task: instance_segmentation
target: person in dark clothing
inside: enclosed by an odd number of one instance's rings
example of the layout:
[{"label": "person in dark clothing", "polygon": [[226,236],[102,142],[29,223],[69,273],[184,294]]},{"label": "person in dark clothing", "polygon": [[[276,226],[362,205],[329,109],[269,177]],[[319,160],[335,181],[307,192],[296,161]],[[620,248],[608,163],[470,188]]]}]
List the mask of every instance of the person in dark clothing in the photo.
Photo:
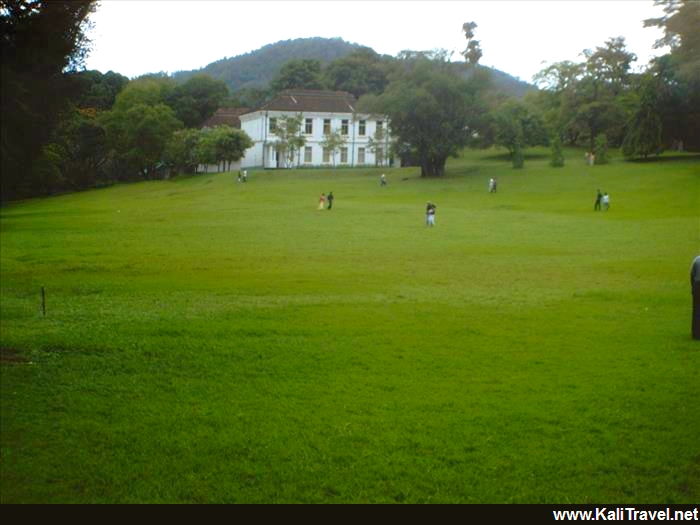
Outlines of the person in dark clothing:
[{"label": "person in dark clothing", "polygon": [[601,201],[603,196],[600,190],[598,188],[597,193],[597,195],[594,207],[594,211],[600,211],[601,209]]},{"label": "person in dark clothing", "polygon": [[690,274],[691,290],[693,298],[692,319],[692,337],[695,339],[700,339],[700,255],[693,260]]},{"label": "person in dark clothing", "polygon": [[331,193],[330,191],[326,198],[327,200],[328,205],[327,208],[329,211],[332,207],[334,198],[332,191]]}]

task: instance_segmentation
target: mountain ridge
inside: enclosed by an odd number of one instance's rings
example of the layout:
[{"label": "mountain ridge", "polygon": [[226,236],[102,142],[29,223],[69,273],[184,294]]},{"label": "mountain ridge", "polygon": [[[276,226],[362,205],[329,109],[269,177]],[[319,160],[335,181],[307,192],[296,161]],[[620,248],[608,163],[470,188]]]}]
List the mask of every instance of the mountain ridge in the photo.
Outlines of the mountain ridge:
[{"label": "mountain ridge", "polygon": [[[356,43],[348,42],[340,38],[310,37],[278,41],[249,52],[231,57],[226,57],[210,63],[198,69],[175,71],[171,76],[178,81],[184,81],[196,74],[207,74],[214,78],[223,80],[232,92],[245,88],[265,88],[285,63],[293,59],[316,59],[325,65],[337,59],[346,56],[356,50],[373,48]],[[495,86],[507,94],[520,98],[530,91],[536,90],[536,87],[503,71],[487,66],[480,66],[490,71]]]}]

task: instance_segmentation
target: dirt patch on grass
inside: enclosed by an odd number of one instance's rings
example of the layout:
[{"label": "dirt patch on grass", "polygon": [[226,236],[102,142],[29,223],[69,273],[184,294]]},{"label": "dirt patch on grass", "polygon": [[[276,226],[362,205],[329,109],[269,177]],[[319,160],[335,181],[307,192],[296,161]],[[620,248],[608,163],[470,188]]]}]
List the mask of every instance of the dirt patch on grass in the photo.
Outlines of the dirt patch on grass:
[{"label": "dirt patch on grass", "polygon": [[13,364],[24,363],[28,362],[28,359],[22,356],[18,350],[2,347],[0,347],[0,363],[5,364]]}]

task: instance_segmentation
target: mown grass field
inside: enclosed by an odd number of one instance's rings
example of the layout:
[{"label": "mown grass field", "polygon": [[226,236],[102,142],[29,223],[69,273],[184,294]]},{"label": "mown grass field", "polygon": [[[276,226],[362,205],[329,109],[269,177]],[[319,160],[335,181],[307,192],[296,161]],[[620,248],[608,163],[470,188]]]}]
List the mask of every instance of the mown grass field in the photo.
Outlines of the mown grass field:
[{"label": "mown grass field", "polygon": [[[595,502],[692,503],[700,500],[700,343],[690,339],[689,263],[700,250],[700,157],[682,156],[657,162],[584,166],[583,152],[571,151],[565,169],[549,168],[544,151],[534,150],[522,171],[494,152],[469,152],[450,163],[444,180],[423,180],[415,168],[386,170],[389,186],[379,188],[379,169],[252,172],[248,184],[237,184],[231,173],[134,184],[13,204],[0,209],[1,502]],[[609,212],[592,211],[597,187],[612,195]],[[437,227],[424,227],[425,201],[437,203]],[[333,190],[334,210],[317,211],[318,195]],[[486,192],[490,176],[499,178],[499,193]],[[40,286],[47,288],[46,318],[41,313]]]}]

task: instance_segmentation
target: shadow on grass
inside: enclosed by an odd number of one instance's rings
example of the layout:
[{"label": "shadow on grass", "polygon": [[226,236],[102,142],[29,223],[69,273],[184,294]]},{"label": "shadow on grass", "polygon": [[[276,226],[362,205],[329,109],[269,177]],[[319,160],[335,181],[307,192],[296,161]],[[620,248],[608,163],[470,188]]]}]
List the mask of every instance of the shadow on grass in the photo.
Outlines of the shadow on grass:
[{"label": "shadow on grass", "polygon": [[[511,155],[508,153],[503,153],[501,154],[497,154],[487,155],[480,157],[480,160],[491,160],[504,161],[511,162]],[[551,155],[546,153],[524,153],[524,160],[533,160],[546,159],[551,157]]]},{"label": "shadow on grass", "polygon": [[627,159],[627,162],[638,163],[654,163],[667,162],[687,160],[696,161],[700,161],[700,154],[691,153],[691,154],[666,155],[649,157],[645,159],[646,158],[641,158]]}]

